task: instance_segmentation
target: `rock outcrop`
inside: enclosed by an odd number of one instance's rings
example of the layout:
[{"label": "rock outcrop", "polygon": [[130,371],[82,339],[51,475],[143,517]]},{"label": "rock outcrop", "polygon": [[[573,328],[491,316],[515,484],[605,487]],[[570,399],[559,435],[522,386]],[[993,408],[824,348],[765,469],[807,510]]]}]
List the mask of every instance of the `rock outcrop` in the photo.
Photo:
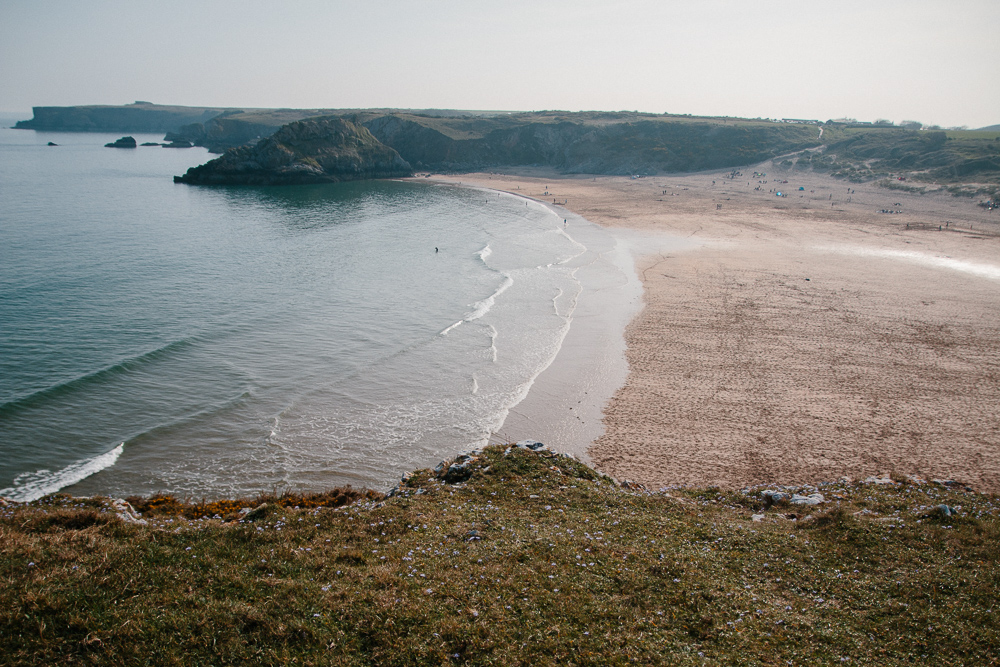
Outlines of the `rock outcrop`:
[{"label": "rock outcrop", "polygon": [[137,148],[137,143],[133,136],[125,136],[115,141],[105,144],[105,147],[120,148]]},{"label": "rock outcrop", "polygon": [[220,157],[174,178],[175,182],[208,185],[278,185],[320,183],[409,176],[413,171],[410,165],[393,149],[381,143],[363,126],[341,117],[327,117],[297,121],[284,126],[274,134],[252,146],[243,146],[231,149]]}]

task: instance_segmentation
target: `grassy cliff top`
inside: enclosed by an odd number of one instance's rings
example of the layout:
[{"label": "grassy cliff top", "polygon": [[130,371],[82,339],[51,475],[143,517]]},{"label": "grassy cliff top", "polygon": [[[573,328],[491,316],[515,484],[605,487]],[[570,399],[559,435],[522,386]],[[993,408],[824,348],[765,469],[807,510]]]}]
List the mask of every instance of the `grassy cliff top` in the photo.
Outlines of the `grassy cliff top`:
[{"label": "grassy cliff top", "polygon": [[110,500],[56,496],[0,509],[0,568],[0,650],[9,664],[462,664],[789,664],[802,665],[989,664],[1000,651],[999,497],[975,493],[960,485],[906,480],[825,485],[821,505],[766,504],[759,490],[674,489],[657,492],[619,485],[569,457],[497,445],[451,468],[417,471],[390,498],[370,494],[338,507],[345,496],[269,498],[249,511],[250,502],[194,506],[166,499],[136,501],[146,525],[120,519]]},{"label": "grassy cliff top", "polygon": [[752,127],[779,127],[795,134],[818,135],[818,128],[814,126],[779,123],[765,120],[649,113],[625,111],[617,112],[595,111],[574,112],[562,111],[514,112],[491,112],[487,115],[460,113],[456,115],[434,115],[403,110],[365,110],[356,112],[361,122],[390,114],[437,131],[455,140],[481,139],[491,132],[533,124],[548,124],[569,123],[597,127],[604,127],[615,124],[644,122],[725,125]]}]

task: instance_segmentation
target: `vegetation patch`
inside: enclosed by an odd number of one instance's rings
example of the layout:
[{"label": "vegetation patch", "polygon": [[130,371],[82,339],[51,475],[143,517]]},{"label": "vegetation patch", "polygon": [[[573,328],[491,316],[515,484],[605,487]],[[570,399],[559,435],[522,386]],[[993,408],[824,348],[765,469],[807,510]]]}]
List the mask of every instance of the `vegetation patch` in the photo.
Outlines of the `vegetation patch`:
[{"label": "vegetation patch", "polygon": [[989,184],[1000,184],[1000,138],[993,133],[966,131],[915,130],[896,127],[842,127],[834,125],[824,128],[824,150],[808,158],[814,169],[857,182],[872,180],[903,177],[924,182],[953,183],[975,182]]},{"label": "vegetation patch", "polygon": [[615,482],[569,457],[513,446],[492,446],[429,470],[416,471],[386,498],[377,494],[336,492],[330,497],[281,496],[194,507],[170,498],[131,499],[146,525],[119,519],[122,501],[55,496],[0,508],[0,651],[8,664],[560,664],[799,665],[994,664],[1000,651],[1000,540],[1000,499],[952,483],[886,478],[793,489],[773,487],[738,490],[673,488],[654,492]]},{"label": "vegetation patch", "polygon": [[885,178],[877,182],[878,186],[886,189],[911,193],[920,194],[924,194],[928,191],[926,186],[917,186],[909,185],[902,181]]}]

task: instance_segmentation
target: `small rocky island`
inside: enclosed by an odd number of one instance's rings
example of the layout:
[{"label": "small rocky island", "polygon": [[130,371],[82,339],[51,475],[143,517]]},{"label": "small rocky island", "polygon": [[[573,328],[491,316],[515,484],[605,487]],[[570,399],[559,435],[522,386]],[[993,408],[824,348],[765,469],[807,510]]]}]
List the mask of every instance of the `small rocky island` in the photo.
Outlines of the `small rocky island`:
[{"label": "small rocky island", "polygon": [[133,136],[125,136],[115,141],[105,144],[105,147],[120,148],[137,148],[137,143]]},{"label": "small rocky island", "polygon": [[297,121],[284,126],[271,136],[251,146],[243,146],[227,150],[222,156],[202,165],[190,169],[182,176],[174,176],[174,182],[205,185],[277,185],[323,183],[409,176],[413,173],[411,166],[393,149],[378,141],[364,126],[342,117],[327,117]]}]

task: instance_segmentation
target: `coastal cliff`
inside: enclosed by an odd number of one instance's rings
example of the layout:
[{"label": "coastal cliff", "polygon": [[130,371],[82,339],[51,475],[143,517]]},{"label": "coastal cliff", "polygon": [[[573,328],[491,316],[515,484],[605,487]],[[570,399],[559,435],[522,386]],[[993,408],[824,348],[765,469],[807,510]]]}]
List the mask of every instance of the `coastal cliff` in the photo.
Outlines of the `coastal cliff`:
[{"label": "coastal cliff", "polygon": [[431,118],[408,113],[365,118],[364,123],[376,138],[392,147],[414,166],[438,171],[473,171],[514,166],[549,166],[564,172],[618,175],[688,171],[744,165],[819,144],[817,129],[811,126],[717,119],[696,119],[640,113],[547,112],[488,118]]},{"label": "coastal cliff", "polygon": [[98,105],[63,107],[33,107],[33,118],[17,122],[14,128],[47,131],[159,133],[175,131],[186,124],[203,123],[224,112],[223,108],[192,107],[159,105],[146,102],[136,102],[125,106]]},{"label": "coastal cliff", "polygon": [[[651,174],[737,166],[817,145],[818,133],[814,127],[761,123],[697,120],[632,113],[547,113],[513,114],[491,117],[442,117],[417,114],[370,112],[293,121],[257,144],[230,149],[222,158],[192,169],[176,181],[203,184],[290,184],[401,176],[415,169],[456,172],[523,166],[549,166],[565,173],[624,174]],[[184,128],[184,137],[202,144],[245,138],[245,132],[267,132],[266,124],[251,128],[246,119],[225,114],[204,125]]]},{"label": "coastal cliff", "polygon": [[747,166],[778,156],[786,156],[779,168],[813,169],[857,182],[900,177],[926,182],[979,184],[968,192],[995,192],[1000,179],[1000,136],[988,127],[977,131],[922,129],[905,126],[863,124],[835,121],[789,121],[631,112],[520,112],[390,109],[274,109],[183,107],[138,102],[121,106],[35,107],[33,119],[17,122],[16,128],[46,131],[164,132],[166,142],[187,142],[215,153],[258,142],[291,123],[311,118],[341,117],[366,128],[379,143],[395,151],[414,168],[443,172],[481,171],[523,166],[550,167],[562,172],[613,175],[666,173]]},{"label": "coastal cliff", "polygon": [[278,185],[337,182],[355,180],[412,176],[413,169],[397,152],[376,140],[366,128],[339,116],[297,121],[284,126],[274,134],[252,146],[242,146],[228,150],[225,154],[203,165],[191,168],[182,176],[175,176],[175,182],[206,185]]}]

